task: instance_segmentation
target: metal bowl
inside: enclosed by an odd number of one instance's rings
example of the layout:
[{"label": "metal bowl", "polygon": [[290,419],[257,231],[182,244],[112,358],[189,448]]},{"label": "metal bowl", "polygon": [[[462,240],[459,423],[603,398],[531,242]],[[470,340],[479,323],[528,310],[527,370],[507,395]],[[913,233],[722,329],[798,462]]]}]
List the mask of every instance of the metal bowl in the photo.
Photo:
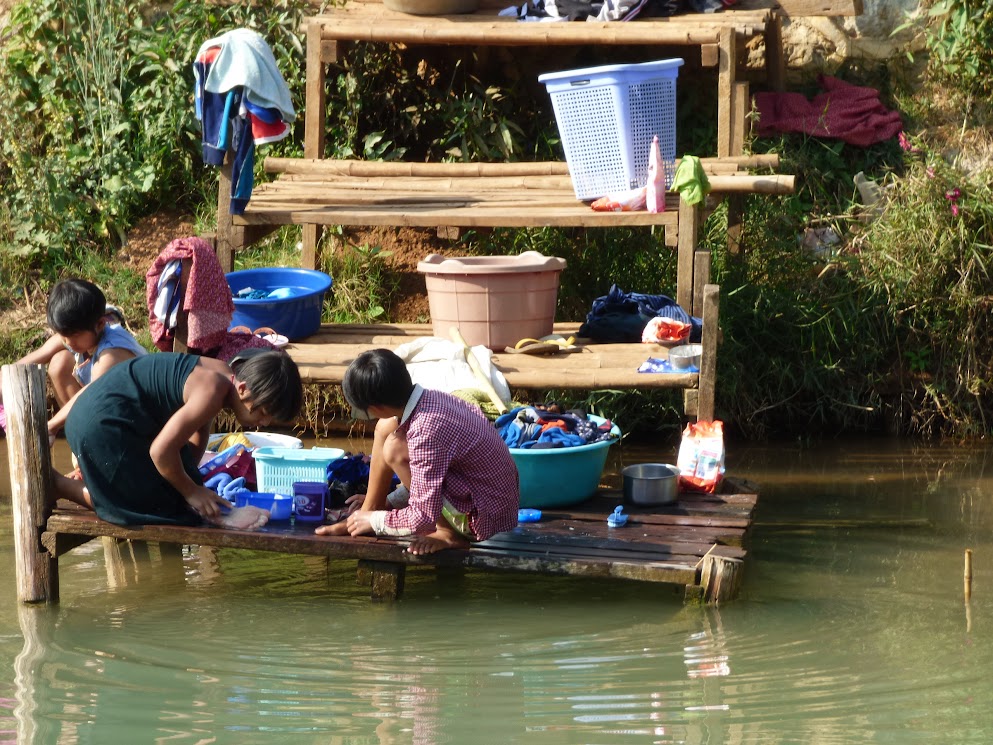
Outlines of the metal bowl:
[{"label": "metal bowl", "polygon": [[675,465],[655,463],[642,463],[625,467],[622,471],[623,483],[623,495],[625,503],[643,506],[654,506],[670,504],[676,501],[678,494],[678,470]]},{"label": "metal bowl", "polygon": [[672,366],[677,369],[686,369],[692,366],[699,368],[702,355],[702,344],[687,344],[673,348],[669,352],[669,361]]}]

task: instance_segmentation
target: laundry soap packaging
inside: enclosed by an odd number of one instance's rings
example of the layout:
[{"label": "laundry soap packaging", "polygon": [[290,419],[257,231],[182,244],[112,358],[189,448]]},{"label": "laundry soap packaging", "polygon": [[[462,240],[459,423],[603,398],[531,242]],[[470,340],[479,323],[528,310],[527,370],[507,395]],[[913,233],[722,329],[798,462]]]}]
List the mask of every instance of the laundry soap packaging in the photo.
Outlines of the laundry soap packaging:
[{"label": "laundry soap packaging", "polygon": [[309,522],[323,521],[325,516],[325,507],[328,500],[328,485],[324,482],[293,482],[293,493],[295,514],[298,521]]},{"label": "laundry soap packaging", "polygon": [[723,423],[718,420],[713,421],[700,421],[688,424],[683,433],[677,460],[677,467],[679,471],[679,485],[681,490],[710,493],[714,493],[721,481],[725,472],[725,453],[723,437]]}]

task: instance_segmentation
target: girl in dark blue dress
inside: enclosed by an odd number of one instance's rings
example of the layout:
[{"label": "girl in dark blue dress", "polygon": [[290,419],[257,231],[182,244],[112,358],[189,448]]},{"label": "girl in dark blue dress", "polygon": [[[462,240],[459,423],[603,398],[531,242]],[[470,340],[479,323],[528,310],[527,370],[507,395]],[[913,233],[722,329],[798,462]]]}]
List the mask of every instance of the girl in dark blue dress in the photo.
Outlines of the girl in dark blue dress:
[{"label": "girl in dark blue dress", "polygon": [[302,400],[302,385],[296,364],[282,351],[251,349],[235,357],[229,365],[217,359],[174,353],[157,353],[118,364],[87,387],[49,422],[50,437],[64,426],[66,437],[81,466],[83,482],[56,476],[56,495],[92,508],[102,519],[121,525],[152,524],[198,525],[205,521],[225,527],[253,529],[266,523],[269,513],[253,508],[231,508],[231,504],[203,485],[197,466],[204,452],[214,417],[224,408],[229,408],[244,427],[268,426],[273,421],[291,421],[298,413]]}]

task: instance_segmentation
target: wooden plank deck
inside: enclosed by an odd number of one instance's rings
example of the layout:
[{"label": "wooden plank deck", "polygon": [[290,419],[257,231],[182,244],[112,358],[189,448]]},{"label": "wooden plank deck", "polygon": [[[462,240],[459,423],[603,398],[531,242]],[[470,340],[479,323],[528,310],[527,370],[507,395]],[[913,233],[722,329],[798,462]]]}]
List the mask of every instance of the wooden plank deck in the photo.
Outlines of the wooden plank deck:
[{"label": "wooden plank deck", "polygon": [[[658,374],[638,373],[637,368],[649,357],[668,358],[668,349],[656,344],[626,343],[597,344],[578,338],[579,351],[541,355],[494,353],[491,361],[505,376],[510,387],[584,389],[615,388],[638,389],[661,388],[698,388],[700,373],[674,373]],[[429,324],[370,324],[366,325],[324,324],[316,334],[288,345],[285,349],[298,365],[303,379],[310,383],[339,384],[350,362],[360,353],[374,347],[394,348],[419,337],[432,335],[433,327]],[[577,322],[555,324],[554,331],[565,336],[575,335],[581,325]]]},{"label": "wooden plank deck", "polygon": [[747,557],[747,538],[758,495],[756,487],[742,480],[726,479],[719,495],[681,494],[676,504],[652,509],[625,507],[630,516],[626,527],[609,528],[605,519],[621,501],[617,491],[604,491],[576,507],[545,510],[541,522],[524,524],[465,550],[449,550],[425,557],[406,553],[406,540],[383,537],[331,537],[314,535],[313,524],[274,523],[254,532],[174,526],[121,527],[102,521],[91,512],[69,505],[57,509],[48,519],[40,541],[53,560],[94,537],[107,536],[119,539],[324,556],[333,559],[357,560],[370,581],[374,598],[396,598],[402,593],[404,569],[408,566],[458,567],[479,570],[611,578],[676,586],[687,598],[715,601],[733,599],[739,589],[743,564]]}]

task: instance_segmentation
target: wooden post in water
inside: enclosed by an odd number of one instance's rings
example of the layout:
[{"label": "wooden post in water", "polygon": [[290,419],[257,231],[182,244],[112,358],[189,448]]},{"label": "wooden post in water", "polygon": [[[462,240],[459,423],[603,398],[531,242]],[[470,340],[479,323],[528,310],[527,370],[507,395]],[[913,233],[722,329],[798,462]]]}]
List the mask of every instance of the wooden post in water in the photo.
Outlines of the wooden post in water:
[{"label": "wooden post in water", "polygon": [[51,511],[49,504],[51,489],[51,463],[48,439],[45,368],[39,365],[7,365],[2,368],[2,391],[7,420],[8,465],[10,475],[18,598],[22,602],[58,602],[58,561],[41,545],[41,536]]},{"label": "wooden post in water", "polygon": [[737,597],[740,587],[742,577],[743,563],[740,559],[716,555],[709,553],[703,559],[701,578],[701,585],[704,589],[704,602],[718,604],[723,601],[731,600]]},{"label": "wooden post in water", "polygon": [[964,597],[967,603],[971,599],[972,589],[972,549],[966,549],[964,559]]},{"label": "wooden post in water", "polygon": [[392,562],[361,559],[358,561],[357,578],[357,583],[370,586],[370,595],[373,600],[382,601],[389,601],[398,600],[403,593],[405,574],[405,565]]}]

